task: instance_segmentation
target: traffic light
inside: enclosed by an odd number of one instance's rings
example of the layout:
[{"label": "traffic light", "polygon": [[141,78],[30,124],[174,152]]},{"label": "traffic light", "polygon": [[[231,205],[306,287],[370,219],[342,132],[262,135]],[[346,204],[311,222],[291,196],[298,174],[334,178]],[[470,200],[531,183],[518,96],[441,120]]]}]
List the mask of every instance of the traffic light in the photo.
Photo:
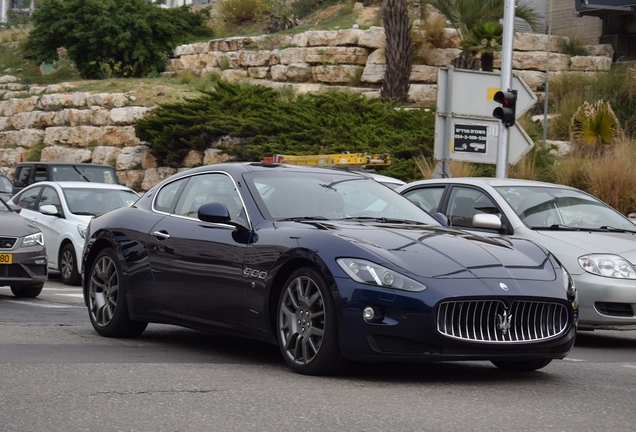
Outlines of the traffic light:
[{"label": "traffic light", "polygon": [[499,91],[495,93],[493,100],[503,106],[496,108],[493,112],[494,117],[501,120],[503,124],[507,127],[513,126],[515,124],[516,112],[517,90],[511,90],[507,91]]}]

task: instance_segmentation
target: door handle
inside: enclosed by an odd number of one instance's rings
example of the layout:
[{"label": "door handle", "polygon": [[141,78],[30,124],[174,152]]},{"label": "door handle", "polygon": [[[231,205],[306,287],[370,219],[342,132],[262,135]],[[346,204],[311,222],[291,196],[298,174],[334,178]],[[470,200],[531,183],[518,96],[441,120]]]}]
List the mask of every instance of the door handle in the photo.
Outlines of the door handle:
[{"label": "door handle", "polygon": [[165,240],[170,238],[170,236],[166,231],[162,230],[163,231],[156,231],[152,233],[152,234],[160,240]]}]

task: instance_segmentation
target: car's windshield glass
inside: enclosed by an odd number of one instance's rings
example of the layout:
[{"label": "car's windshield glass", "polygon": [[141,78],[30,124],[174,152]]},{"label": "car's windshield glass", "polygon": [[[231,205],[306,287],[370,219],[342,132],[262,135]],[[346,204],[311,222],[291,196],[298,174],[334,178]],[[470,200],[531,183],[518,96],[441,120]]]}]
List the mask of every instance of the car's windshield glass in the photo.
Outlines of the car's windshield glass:
[{"label": "car's windshield glass", "polygon": [[61,166],[55,166],[51,168],[51,181],[80,181],[102,183],[113,184],[117,184],[117,179],[113,169],[109,167],[93,166],[79,165],[65,165]]},{"label": "car's windshield glass", "polygon": [[67,204],[71,213],[83,215],[92,215],[101,214],[114,209],[131,205],[139,198],[137,194],[131,191],[125,190],[94,188],[64,188],[64,193]]},{"label": "car's windshield glass", "polygon": [[276,172],[270,171],[249,173],[245,175],[248,186],[265,217],[278,220],[296,218],[334,219],[361,218],[395,220],[406,220],[433,225],[440,225],[437,221],[409,201],[385,186],[371,179],[338,172],[310,171],[298,171],[290,169]]},{"label": "car's windshield glass", "polygon": [[12,190],[12,185],[8,178],[3,176],[0,176],[0,192],[6,192],[10,193]]},{"label": "car's windshield glass", "polygon": [[11,211],[2,199],[0,199],[0,213],[6,213],[11,212]]},{"label": "car's windshield glass", "polygon": [[527,226],[536,228],[563,227],[597,229],[605,227],[629,230],[635,230],[636,226],[627,218],[606,204],[590,195],[576,190],[557,188],[522,186],[508,186],[495,188],[520,218]]}]

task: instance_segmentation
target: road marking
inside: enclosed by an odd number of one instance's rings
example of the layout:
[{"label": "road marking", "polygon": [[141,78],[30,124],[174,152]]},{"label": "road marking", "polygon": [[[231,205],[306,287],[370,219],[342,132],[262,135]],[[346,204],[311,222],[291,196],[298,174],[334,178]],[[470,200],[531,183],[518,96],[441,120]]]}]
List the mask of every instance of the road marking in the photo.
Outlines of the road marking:
[{"label": "road marking", "polygon": [[70,297],[79,298],[83,298],[83,294],[66,294],[63,293],[59,294],[55,294],[57,295]]},{"label": "road marking", "polygon": [[583,359],[567,358],[562,359],[566,361],[579,362],[584,362],[588,360]]},{"label": "road marking", "polygon": [[84,306],[69,305],[65,305],[47,304],[30,302],[11,300],[5,300],[4,302],[17,304],[24,305],[34,306],[48,308],[84,308]]}]

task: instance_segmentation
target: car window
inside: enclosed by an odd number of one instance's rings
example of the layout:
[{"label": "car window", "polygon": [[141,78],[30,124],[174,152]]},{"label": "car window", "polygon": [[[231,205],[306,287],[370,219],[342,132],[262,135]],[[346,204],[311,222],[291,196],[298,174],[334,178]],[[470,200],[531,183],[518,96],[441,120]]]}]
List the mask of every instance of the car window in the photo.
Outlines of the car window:
[{"label": "car window", "polygon": [[175,206],[179,191],[190,178],[184,178],[168,184],[161,189],[158,193],[155,200],[154,205],[155,210],[162,212],[170,213]]},{"label": "car window", "polygon": [[209,173],[193,176],[189,181],[182,193],[175,208],[174,213],[183,216],[197,218],[198,208],[204,204],[214,202],[219,202],[225,205],[232,219],[239,219],[243,210],[243,206],[234,183],[230,177],[221,173]]},{"label": "car window", "polygon": [[0,177],[0,192],[4,192],[11,193],[12,189],[12,187],[11,183],[8,179],[7,177],[1,176]]},{"label": "car window", "polygon": [[56,181],[81,181],[101,183],[114,184],[118,182],[113,168],[109,166],[89,165],[64,165],[62,166],[51,166],[51,180]]},{"label": "car window", "polygon": [[513,210],[528,227],[546,228],[556,224],[581,228],[599,228],[603,226],[633,230],[634,225],[631,221],[611,207],[594,197],[581,191],[564,188],[525,186],[518,186],[514,187],[500,187],[496,188],[499,193],[510,205]]},{"label": "car window", "polygon": [[473,217],[477,214],[494,214],[501,216],[497,206],[490,197],[478,189],[458,187],[454,187],[451,191],[446,214],[452,226],[468,228],[474,228],[473,221]]},{"label": "car window", "polygon": [[438,210],[445,188],[444,186],[436,186],[434,187],[425,187],[412,190],[405,193],[404,196],[416,205],[432,214],[438,211]]},{"label": "car window", "polygon": [[71,213],[82,215],[95,215],[105,213],[116,208],[131,206],[139,197],[134,191],[126,189],[108,189],[96,187],[94,188],[72,188],[64,187],[63,191],[67,204]]},{"label": "car window", "polygon": [[44,187],[38,206],[38,208],[44,205],[54,205],[59,213],[62,213],[62,208],[60,199],[58,194],[53,188],[49,187]]},{"label": "car window", "polygon": [[433,225],[439,225],[439,223],[391,189],[369,178],[357,177],[337,172],[329,173],[318,171],[309,175],[306,171],[289,171],[274,173],[252,173],[243,175],[247,180],[247,185],[255,198],[264,217],[273,219],[308,218],[343,219],[368,218],[403,219],[417,221]]},{"label": "car window", "polygon": [[17,198],[13,201],[19,206],[26,209],[32,210],[36,210],[36,204],[38,196],[43,188],[41,187],[33,187],[19,194]]},{"label": "car window", "polygon": [[31,174],[32,166],[24,166],[16,168],[14,178],[14,182],[15,186],[22,187],[26,187],[29,183],[29,179]]}]

